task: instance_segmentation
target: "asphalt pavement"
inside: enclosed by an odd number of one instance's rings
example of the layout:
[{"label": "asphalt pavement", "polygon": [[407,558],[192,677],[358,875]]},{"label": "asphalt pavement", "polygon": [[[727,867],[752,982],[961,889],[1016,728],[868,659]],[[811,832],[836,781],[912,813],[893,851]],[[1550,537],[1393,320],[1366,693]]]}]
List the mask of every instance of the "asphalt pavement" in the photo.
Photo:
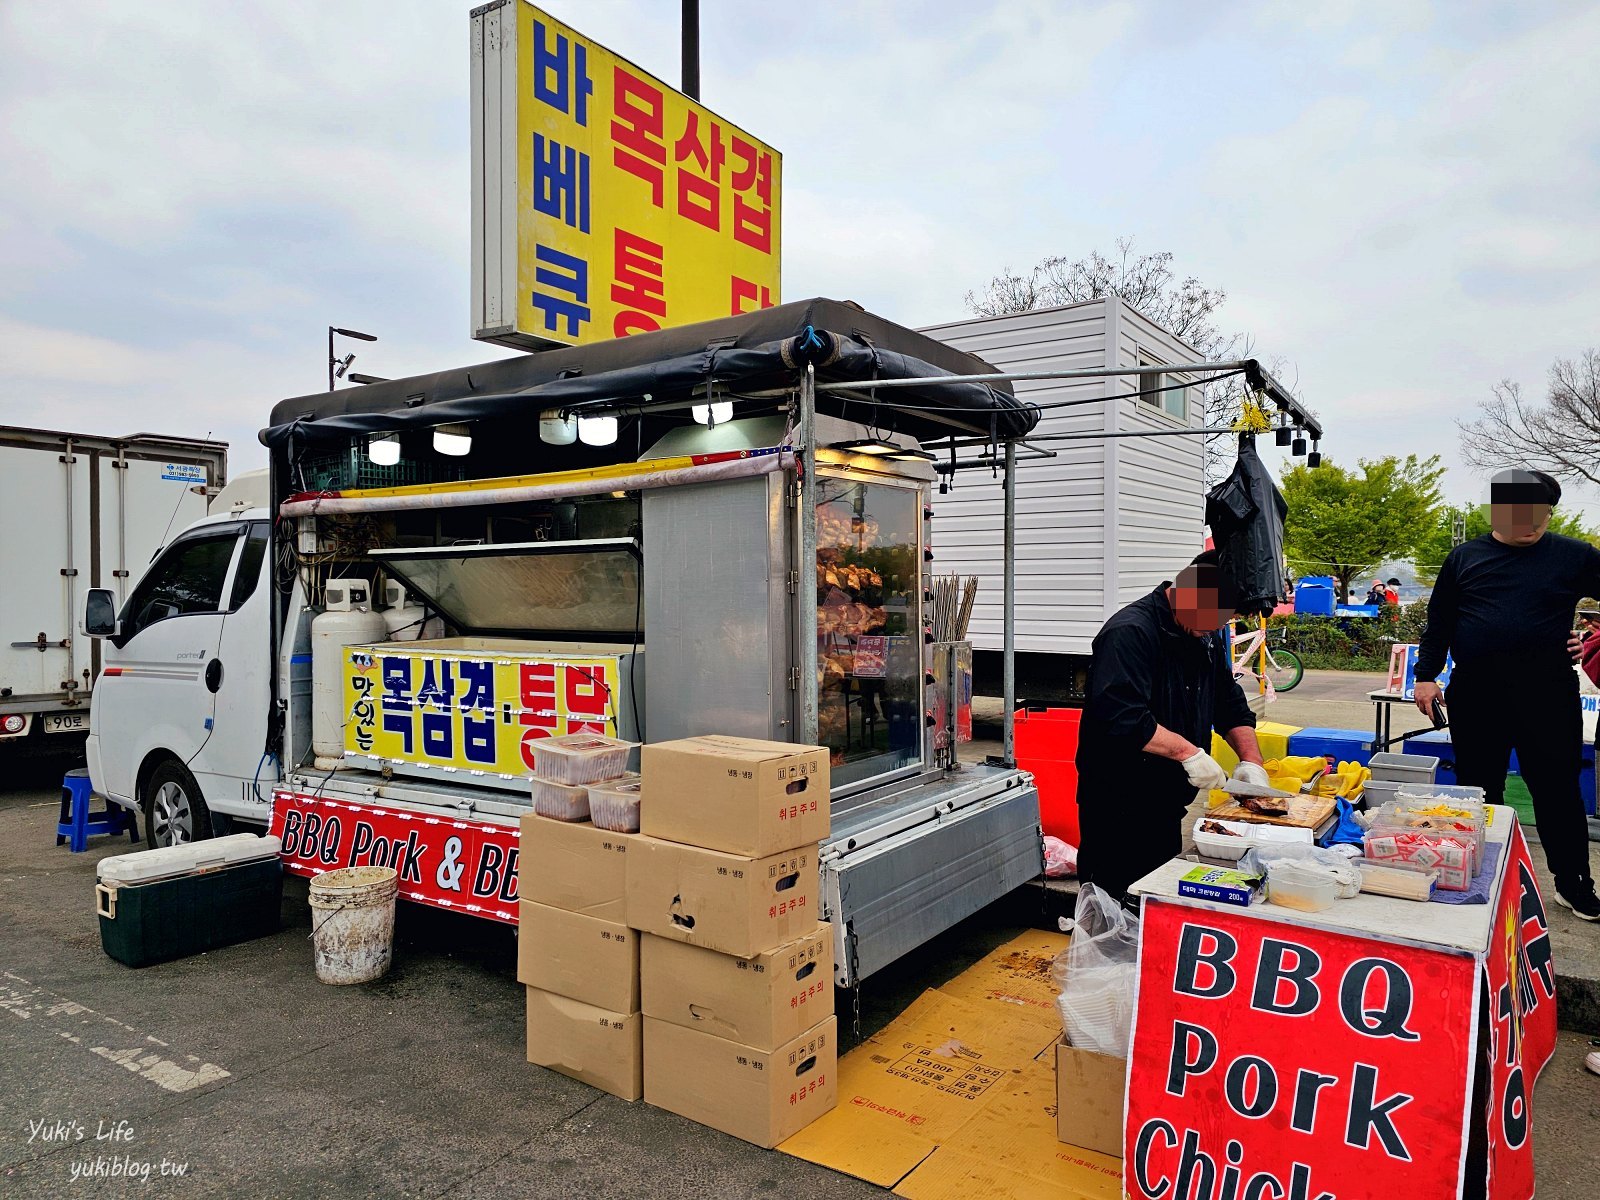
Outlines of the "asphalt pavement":
[{"label": "asphalt pavement", "polygon": [[[277,935],[143,970],[125,968],[101,953],[93,900],[94,865],[129,843],[101,837],[82,855],[54,845],[60,764],[0,764],[0,1056],[0,1196],[313,1196],[728,1197],[803,1195],[814,1200],[888,1195],[852,1178],[750,1145],[640,1103],[628,1104],[525,1061],[522,989],[516,982],[512,931],[473,919],[400,904],[394,969],[376,984],[336,989],[316,982],[312,966],[305,882],[289,879]],[[1589,1039],[1566,1032],[1533,1104],[1541,1198],[1591,1197],[1600,1160],[1600,1081],[1580,1066]],[[927,987],[936,987],[1027,927],[1055,923],[1037,889],[1025,887],[868,982],[860,999],[863,1032],[879,1029]],[[841,992],[841,1034],[854,1023],[849,998]]]}]

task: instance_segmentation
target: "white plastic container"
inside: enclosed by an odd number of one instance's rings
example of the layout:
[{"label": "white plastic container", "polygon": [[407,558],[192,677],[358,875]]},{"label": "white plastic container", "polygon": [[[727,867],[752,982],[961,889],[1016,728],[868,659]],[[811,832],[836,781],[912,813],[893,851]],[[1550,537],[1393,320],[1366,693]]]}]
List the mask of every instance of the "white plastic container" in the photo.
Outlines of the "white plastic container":
[{"label": "white plastic container", "polygon": [[1320,872],[1299,867],[1292,862],[1278,862],[1269,867],[1266,884],[1266,895],[1270,903],[1297,910],[1313,912],[1325,910],[1338,899],[1339,886],[1336,880]]},{"label": "white plastic container", "polygon": [[536,776],[546,781],[573,785],[593,783],[616,778],[626,773],[629,755],[638,744],[593,733],[582,733],[537,740],[532,745]]},{"label": "white plastic container", "polygon": [[617,779],[591,785],[588,790],[590,820],[598,828],[614,832],[634,833],[640,830],[640,815],[641,777],[635,773]]},{"label": "white plastic container", "polygon": [[563,821],[574,822],[589,820],[591,811],[590,792],[587,786],[565,784],[534,775],[530,780],[533,811],[539,815]]},{"label": "white plastic container", "polygon": [[[1193,832],[1196,849],[1204,857],[1226,861],[1238,861],[1251,847],[1292,843],[1310,844],[1313,840],[1311,831],[1307,829],[1269,825],[1247,822],[1221,821],[1211,817],[1201,817],[1196,822]],[[1202,825],[1214,824],[1230,830],[1228,835],[1204,831]]]}]

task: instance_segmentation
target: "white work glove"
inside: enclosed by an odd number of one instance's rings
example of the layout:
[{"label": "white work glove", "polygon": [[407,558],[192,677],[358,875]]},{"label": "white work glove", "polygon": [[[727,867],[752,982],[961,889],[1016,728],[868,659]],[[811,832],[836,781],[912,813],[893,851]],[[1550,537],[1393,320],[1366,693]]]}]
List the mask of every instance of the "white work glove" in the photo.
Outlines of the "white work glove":
[{"label": "white work glove", "polygon": [[1193,755],[1181,762],[1190,784],[1203,793],[1222,788],[1229,778],[1223,769],[1205,750],[1197,750]]},{"label": "white work glove", "polygon": [[1264,787],[1271,786],[1270,778],[1262,765],[1241,761],[1232,772],[1232,779],[1238,782]]}]

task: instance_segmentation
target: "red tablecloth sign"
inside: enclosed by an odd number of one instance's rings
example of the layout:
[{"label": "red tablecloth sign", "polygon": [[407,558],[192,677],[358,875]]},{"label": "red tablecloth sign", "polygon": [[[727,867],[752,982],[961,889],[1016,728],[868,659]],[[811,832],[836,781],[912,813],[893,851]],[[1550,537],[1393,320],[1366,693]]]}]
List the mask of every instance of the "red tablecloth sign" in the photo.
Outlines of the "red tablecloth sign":
[{"label": "red tablecloth sign", "polygon": [[[1534,1080],[1553,1051],[1555,1032],[1554,982],[1545,915],[1521,831],[1512,833],[1491,950],[1485,955],[1360,936],[1281,919],[1271,909],[1219,910],[1151,896],[1144,900],[1137,1013],[1130,1061],[1124,1180],[1129,1196],[1151,1200],[1334,1200],[1381,1195],[1407,1200],[1449,1200],[1464,1190],[1472,1130],[1487,1126],[1487,1187],[1490,1200],[1527,1200],[1533,1193],[1530,1099]],[[1471,1101],[1478,1071],[1488,1071],[1488,1103]],[[1479,1022],[1487,1022],[1488,1063],[1479,1058]]]}]

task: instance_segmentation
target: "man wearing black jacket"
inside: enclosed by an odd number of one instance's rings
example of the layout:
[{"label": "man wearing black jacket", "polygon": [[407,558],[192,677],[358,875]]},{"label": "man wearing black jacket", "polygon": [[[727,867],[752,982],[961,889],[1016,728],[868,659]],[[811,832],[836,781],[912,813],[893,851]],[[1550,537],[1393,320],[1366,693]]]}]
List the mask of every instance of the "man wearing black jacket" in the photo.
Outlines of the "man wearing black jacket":
[{"label": "man wearing black jacket", "polygon": [[1255,718],[1232,672],[1228,650],[1219,631],[1234,615],[1235,599],[1211,552],[1201,555],[1172,582],[1165,582],[1112,617],[1096,636],[1076,761],[1079,773],[1080,878],[1120,897],[1133,882],[1182,852],[1182,816],[1198,792],[1223,786],[1229,776],[1208,752],[1213,728],[1222,734],[1241,759],[1233,778],[1262,786],[1269,784],[1254,730]]},{"label": "man wearing black jacket", "polygon": [[1582,735],[1578,682],[1567,646],[1575,605],[1582,596],[1600,594],[1600,550],[1584,542],[1548,532],[1551,510],[1562,494],[1558,482],[1542,472],[1515,470],[1497,474],[1491,484],[1491,532],[1457,547],[1446,557],[1432,594],[1416,670],[1415,703],[1426,716],[1443,693],[1436,681],[1449,652],[1455,660],[1446,698],[1459,783],[1483,788],[1490,803],[1502,803],[1510,753],[1514,748],[1533,802],[1539,838],[1556,883],[1557,901],[1584,920],[1600,921],[1600,908],[1589,866],[1587,823],[1581,799]]}]

